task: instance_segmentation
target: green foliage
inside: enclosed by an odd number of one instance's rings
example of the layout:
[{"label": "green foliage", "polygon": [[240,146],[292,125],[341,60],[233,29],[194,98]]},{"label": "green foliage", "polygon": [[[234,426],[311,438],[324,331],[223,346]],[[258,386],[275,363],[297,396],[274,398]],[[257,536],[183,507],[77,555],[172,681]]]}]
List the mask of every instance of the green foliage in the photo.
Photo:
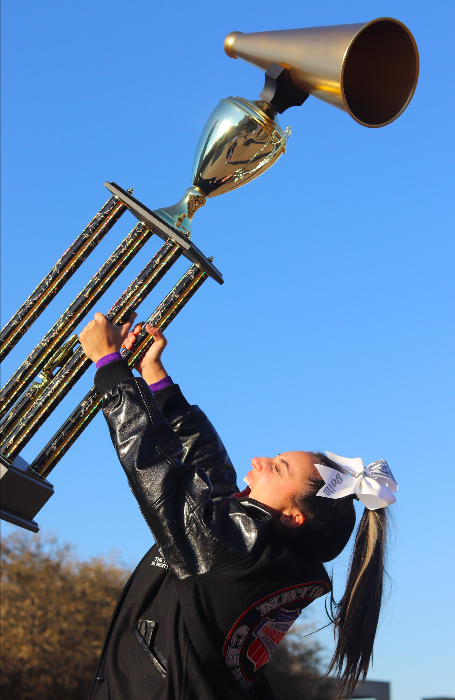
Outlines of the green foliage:
[{"label": "green foliage", "polygon": [[1,571],[2,595],[1,610],[2,672],[0,691],[3,700],[86,700],[113,609],[128,575],[125,569],[102,558],[82,562],[73,557],[69,546],[59,546],[55,538],[16,533],[2,540]]}]

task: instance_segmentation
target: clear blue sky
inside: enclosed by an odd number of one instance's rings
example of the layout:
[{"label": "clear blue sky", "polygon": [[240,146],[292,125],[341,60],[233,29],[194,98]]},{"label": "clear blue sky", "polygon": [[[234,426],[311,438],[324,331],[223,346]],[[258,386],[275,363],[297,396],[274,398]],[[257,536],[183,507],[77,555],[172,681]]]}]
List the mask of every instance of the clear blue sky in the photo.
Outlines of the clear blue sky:
[{"label": "clear blue sky", "polygon": [[[454,0],[423,3],[400,0],[363,0],[273,3],[229,0],[223,3],[80,0],[76,2],[5,0],[2,4],[2,286],[2,326],[10,317],[108,198],[104,180],[116,181],[152,208],[174,204],[189,185],[194,151],[204,122],[220,98],[234,94],[256,100],[264,82],[260,71],[223,54],[223,37],[232,30],[253,31],[366,21],[379,16],[395,16],[410,27],[420,48],[421,74],[415,97],[401,119],[382,129],[364,129],[346,115],[314,99],[283,114],[281,124],[293,127],[286,154],[272,170],[242,189],[210,201],[194,218],[193,240],[225,275],[222,287],[208,280],[169,330],[165,366],[191,402],[199,404],[215,422],[242,480],[253,456],[295,449],[319,449],[371,461],[385,456],[400,484],[389,567],[392,583],[369,678],[392,681],[393,700],[417,700],[422,697],[455,696],[453,673],[453,483],[454,460],[453,417],[453,230]],[[41,526],[76,544],[83,558],[117,549],[129,566],[135,564],[152,543],[114,455],[103,420],[99,415],[52,474],[56,494],[38,516]],[[131,214],[125,215],[3,364],[3,383],[135,223]],[[91,386],[92,370],[22,453],[31,461]],[[105,312],[160,246],[153,238],[97,307]],[[147,316],[187,267],[183,261],[142,306]],[[347,563],[344,557],[335,566],[336,590],[340,594]],[[331,646],[331,637],[320,633],[321,640]]]}]

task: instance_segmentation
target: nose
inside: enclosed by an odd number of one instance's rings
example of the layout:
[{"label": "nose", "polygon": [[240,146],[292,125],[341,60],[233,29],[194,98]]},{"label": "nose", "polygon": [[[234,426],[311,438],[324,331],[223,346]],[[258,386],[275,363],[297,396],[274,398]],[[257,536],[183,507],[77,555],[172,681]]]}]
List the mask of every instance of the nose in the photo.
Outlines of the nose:
[{"label": "nose", "polygon": [[253,458],[252,463],[253,468],[258,471],[262,471],[263,467],[264,469],[264,463],[268,460],[265,458],[259,458],[255,457],[257,458]]}]

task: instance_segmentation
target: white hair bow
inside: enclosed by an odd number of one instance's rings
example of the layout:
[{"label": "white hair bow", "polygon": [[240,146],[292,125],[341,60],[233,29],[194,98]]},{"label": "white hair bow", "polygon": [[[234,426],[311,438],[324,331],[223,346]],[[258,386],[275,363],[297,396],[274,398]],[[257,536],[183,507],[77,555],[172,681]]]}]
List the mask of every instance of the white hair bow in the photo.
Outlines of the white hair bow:
[{"label": "white hair bow", "polygon": [[342,472],[320,464],[314,464],[325,482],[325,486],[319,490],[316,495],[328,498],[336,499],[355,494],[368,510],[374,510],[388,506],[396,501],[394,494],[399,489],[396,481],[386,461],[382,459],[374,462],[365,467],[362,460],[358,458],[353,459],[341,457],[326,451],[327,456],[341,468]]}]

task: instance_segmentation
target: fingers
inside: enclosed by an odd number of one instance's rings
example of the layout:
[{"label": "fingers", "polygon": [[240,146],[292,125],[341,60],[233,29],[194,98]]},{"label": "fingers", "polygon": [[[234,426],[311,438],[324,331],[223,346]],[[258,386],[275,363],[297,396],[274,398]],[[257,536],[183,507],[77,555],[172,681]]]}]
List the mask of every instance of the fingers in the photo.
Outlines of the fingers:
[{"label": "fingers", "polygon": [[[144,324],[142,322],[135,325],[134,329],[128,331],[128,335],[124,339],[121,346],[129,350],[132,348],[137,339],[137,336],[142,329]],[[147,324],[146,327],[147,332],[151,335],[154,339],[155,344],[162,345],[163,349],[167,345],[167,341],[165,337],[161,331],[157,328]]]},{"label": "fingers", "polygon": [[79,339],[81,343],[83,339],[87,336],[89,332],[95,328],[98,322],[102,322],[107,320],[105,318],[100,312],[96,312],[93,319],[87,323],[79,334]]},{"label": "fingers", "polygon": [[88,322],[79,335],[79,336],[85,333],[85,332],[95,328],[98,322],[99,323],[105,323],[107,322],[105,317],[100,312],[96,312],[93,319]]},{"label": "fingers", "polygon": [[123,324],[122,323],[121,337],[123,341],[127,338],[128,335],[132,325],[137,316],[137,312],[132,312],[127,322]]},{"label": "fingers", "polygon": [[124,341],[122,344],[122,347],[128,349],[128,350],[132,349],[137,338],[137,336],[133,334],[130,334]]},{"label": "fingers", "polygon": [[142,322],[136,324],[132,330],[130,330],[127,337],[122,344],[122,347],[128,349],[132,348],[136,340],[138,335],[142,329],[144,323]]},{"label": "fingers", "polygon": [[150,324],[146,324],[146,329],[149,334],[153,336],[155,342],[163,342],[167,345],[167,341],[163,334],[158,328],[154,327],[153,328]]},{"label": "fingers", "polygon": [[117,352],[120,346],[118,334],[119,330],[117,326],[112,325],[102,313],[96,312],[93,319],[87,324],[79,335],[79,339],[86,357],[96,363],[100,358],[113,352]]}]

